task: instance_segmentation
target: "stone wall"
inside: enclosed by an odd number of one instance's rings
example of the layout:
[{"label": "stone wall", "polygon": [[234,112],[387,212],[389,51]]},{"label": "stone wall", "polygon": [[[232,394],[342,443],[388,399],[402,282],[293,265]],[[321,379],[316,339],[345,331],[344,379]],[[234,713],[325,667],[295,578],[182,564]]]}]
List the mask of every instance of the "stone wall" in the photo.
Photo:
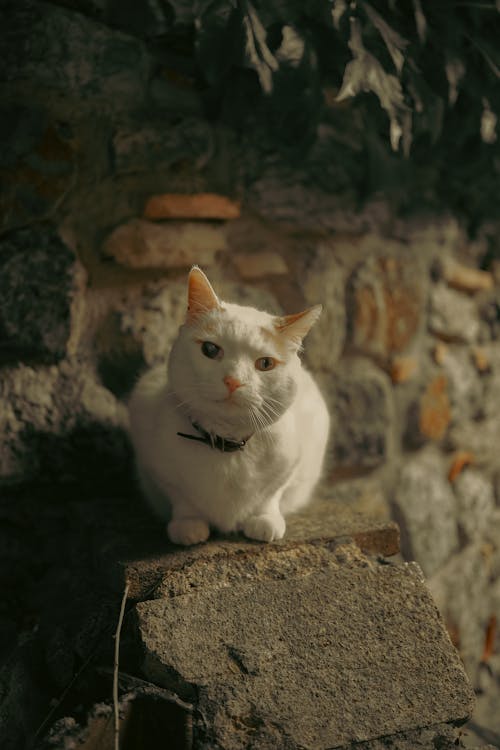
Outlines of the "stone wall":
[{"label": "stone wall", "polygon": [[[119,28],[119,4],[23,2],[5,6],[6,74],[2,87],[2,211],[0,245],[0,474],[3,487],[21,482],[76,482],[92,491],[128,486],[131,460],[124,432],[127,395],[141,369],[164,359],[184,314],[186,273],[193,262],[202,266],[223,298],[290,313],[320,301],[324,305],[323,317],[307,339],[305,360],[322,385],[332,413],[333,426],[323,492],[380,517],[392,516],[401,524],[404,556],[419,562],[471,677],[475,678],[500,612],[500,428],[496,410],[500,392],[500,273],[494,226],[483,227],[472,241],[455,218],[440,216],[396,217],[382,198],[358,210],[346,198],[321,189],[310,173],[271,154],[254,154],[241,134],[206,118],[195,88],[173,75],[152,43]],[[7,561],[13,546],[0,545]]]}]

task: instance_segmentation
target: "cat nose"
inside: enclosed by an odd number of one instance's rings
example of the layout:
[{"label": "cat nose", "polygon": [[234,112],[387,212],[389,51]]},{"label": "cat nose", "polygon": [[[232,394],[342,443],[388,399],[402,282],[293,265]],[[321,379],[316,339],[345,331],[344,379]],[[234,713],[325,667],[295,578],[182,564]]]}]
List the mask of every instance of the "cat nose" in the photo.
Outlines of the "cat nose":
[{"label": "cat nose", "polygon": [[224,385],[225,384],[228,389],[230,394],[234,392],[235,390],[243,385],[239,380],[231,376],[228,375],[223,378]]}]

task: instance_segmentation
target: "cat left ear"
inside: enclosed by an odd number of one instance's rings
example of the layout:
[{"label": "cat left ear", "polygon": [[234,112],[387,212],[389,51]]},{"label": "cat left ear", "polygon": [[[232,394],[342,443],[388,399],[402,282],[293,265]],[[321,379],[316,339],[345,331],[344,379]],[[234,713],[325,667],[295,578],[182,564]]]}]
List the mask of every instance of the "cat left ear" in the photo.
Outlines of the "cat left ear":
[{"label": "cat left ear", "polygon": [[188,299],[187,322],[191,322],[198,318],[199,316],[212,310],[221,308],[220,302],[211,285],[207,277],[199,267],[194,266],[189,273],[188,282]]},{"label": "cat left ear", "polygon": [[322,311],[322,305],[316,305],[299,313],[281,317],[275,318],[275,327],[277,331],[291,341],[298,348],[301,344],[303,339],[307,334],[311,328],[318,319]]}]

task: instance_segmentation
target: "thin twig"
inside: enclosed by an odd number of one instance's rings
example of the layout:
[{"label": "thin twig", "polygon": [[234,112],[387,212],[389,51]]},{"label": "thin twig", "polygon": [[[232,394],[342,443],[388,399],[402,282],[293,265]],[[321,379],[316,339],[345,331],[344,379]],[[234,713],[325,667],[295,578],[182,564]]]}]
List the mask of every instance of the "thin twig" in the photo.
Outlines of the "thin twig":
[{"label": "thin twig", "polygon": [[119,750],[119,713],[118,690],[119,661],[120,643],[120,639],[126,604],[130,587],[130,583],[127,579],[125,586],[121,604],[117,627],[114,638],[115,638],[114,659],[113,686],[114,723],[114,746],[115,750]]}]

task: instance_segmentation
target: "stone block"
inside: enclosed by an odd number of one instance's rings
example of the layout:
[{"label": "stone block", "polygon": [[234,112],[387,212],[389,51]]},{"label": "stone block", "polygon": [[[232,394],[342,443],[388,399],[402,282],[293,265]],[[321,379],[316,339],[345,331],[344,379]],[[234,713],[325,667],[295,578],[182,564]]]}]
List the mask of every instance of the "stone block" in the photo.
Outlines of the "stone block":
[{"label": "stone block", "polygon": [[[386,518],[381,518],[351,509],[343,502],[319,496],[310,506],[287,519],[287,529],[284,539],[268,545],[250,542],[242,537],[235,536],[213,535],[207,543],[189,548],[179,548],[169,542],[163,524],[156,519],[135,514],[117,531],[116,526],[104,529],[105,543],[101,537],[101,531],[97,530],[95,545],[100,563],[100,570],[107,578],[112,588],[122,593],[126,579],[130,584],[130,597],[137,600],[160,595],[176,595],[208,585],[226,586],[236,579],[255,580],[271,577],[284,577],[290,574],[298,575],[301,568],[329,557],[324,548],[352,542],[366,554],[391,556],[399,552],[399,533],[397,525]],[[143,509],[138,505],[138,514]]]},{"label": "stone block", "polygon": [[448,380],[444,375],[440,374],[435,376],[429,383],[420,397],[418,405],[418,433],[423,439],[438,440],[443,439],[451,419],[451,411],[448,393]]},{"label": "stone block", "polygon": [[394,384],[402,384],[414,378],[418,370],[418,360],[413,356],[401,356],[393,359],[390,366],[390,371],[391,379]]},{"label": "stone block", "polygon": [[0,240],[0,350],[2,359],[18,361],[41,360],[47,362],[57,362],[65,356],[72,331],[72,311],[78,297],[83,294],[84,274],[73,253],[53,230],[38,227],[17,230],[6,235]]},{"label": "stone block", "polygon": [[0,204],[1,230],[8,230],[44,217],[54,210],[61,201],[68,193],[75,181],[75,151],[71,132],[63,126],[51,120],[43,109],[34,105],[2,105],[0,112],[0,121],[2,125],[2,152],[0,156],[1,180]]},{"label": "stone block", "polygon": [[466,295],[449,288],[442,282],[433,286],[430,296],[429,325],[430,331],[444,340],[471,343],[475,343],[479,333],[479,320],[477,308],[475,302]]},{"label": "stone block", "polygon": [[463,722],[473,709],[473,694],[416,565],[388,566],[369,561],[347,545],[329,553],[312,547],[303,553],[295,572],[283,576],[281,571],[256,580],[236,577],[225,586],[211,585],[137,605],[136,623],[143,651],[142,670],[147,679],[178,694],[181,699],[194,703],[193,722],[194,748],[218,747],[234,750],[247,747],[319,750],[334,747],[345,750],[360,742],[373,749],[381,740],[394,742],[421,727]]},{"label": "stone block", "polygon": [[208,122],[192,117],[173,122],[165,118],[160,122],[136,122],[127,126],[123,125],[113,134],[111,146],[114,170],[119,174],[138,174],[164,171],[181,160],[191,160],[195,162],[206,160],[213,147],[211,129]]},{"label": "stone block", "polygon": [[424,275],[418,262],[408,257],[371,257],[359,266],[349,279],[347,298],[348,303],[349,337],[351,344],[362,352],[386,359],[393,355],[404,351],[414,338],[421,324],[422,312],[426,292]]},{"label": "stone block", "polygon": [[467,546],[461,551],[451,557],[441,570],[436,571],[427,581],[429,589],[450,631],[454,631],[456,644],[469,676],[474,681],[483,652],[485,631],[491,612],[491,586],[490,577],[491,567],[490,562],[484,552],[484,545],[480,541]]},{"label": "stone block", "polygon": [[240,277],[244,280],[257,280],[268,276],[285,275],[289,272],[287,264],[281,255],[273,252],[259,252],[257,253],[237,253],[233,255],[231,259]]},{"label": "stone block", "polygon": [[475,367],[468,347],[450,345],[443,358],[442,367],[447,380],[451,411],[451,415],[454,422],[476,418],[484,410],[484,380]]},{"label": "stone block", "polygon": [[168,269],[187,268],[197,263],[203,267],[214,264],[216,253],[226,248],[226,240],[223,227],[217,226],[207,222],[167,222],[157,223],[140,219],[134,219],[116,228],[107,238],[103,246],[104,255],[113,257],[120,264],[132,269],[153,268],[163,268]]},{"label": "stone block", "polygon": [[125,411],[109,391],[99,384],[92,369],[75,362],[71,364],[65,362],[58,366],[32,368],[23,366],[2,369],[0,377],[0,478],[27,482],[36,479],[58,481],[78,480],[83,483],[94,480],[97,473],[103,483],[106,477],[123,475],[124,468],[130,460],[124,432]]},{"label": "stone block", "polygon": [[234,219],[240,217],[240,204],[226,196],[211,193],[183,194],[166,193],[161,195],[153,195],[147,200],[143,214],[146,219],[156,220],[165,219],[217,219],[221,220]]},{"label": "stone block", "polygon": [[489,272],[478,269],[465,266],[449,258],[443,264],[443,277],[450,287],[462,291],[473,293],[492,289],[494,285],[494,280],[493,275]]},{"label": "stone block", "polygon": [[346,333],[345,288],[345,271],[334,256],[334,248],[326,243],[321,243],[309,254],[302,256],[307,262],[298,269],[299,283],[302,289],[305,300],[308,305],[322,304],[323,308],[320,318],[313,328],[308,336],[306,346],[308,361],[314,369],[329,370],[334,369],[344,348]]},{"label": "stone block", "polygon": [[495,501],[492,483],[479,472],[473,469],[467,469],[456,478],[453,487],[457,502],[458,520],[459,526],[468,541],[474,541],[482,538],[490,522],[494,511]]},{"label": "stone block", "polygon": [[98,101],[101,109],[120,111],[144,103],[150,62],[144,46],[136,39],[92,20],[84,15],[49,3],[20,3],[10,5],[4,16],[4,68],[6,79],[12,90],[23,87],[42,100],[50,99],[59,110],[74,113],[74,107],[85,108],[88,103]]},{"label": "stone block", "polygon": [[326,387],[325,394],[330,404],[333,423],[331,446],[332,461],[335,475],[341,476],[345,471],[364,471],[373,469],[382,464],[392,455],[393,445],[392,427],[393,423],[393,405],[389,377],[365,361],[344,362],[334,376],[325,381]]},{"label": "stone block", "polygon": [[405,461],[400,472],[393,495],[393,501],[395,516],[401,527],[403,553],[408,557],[417,561],[427,576],[431,575],[445,563],[458,546],[458,539],[456,501],[446,476],[446,470],[438,454],[426,449],[414,457]]}]

